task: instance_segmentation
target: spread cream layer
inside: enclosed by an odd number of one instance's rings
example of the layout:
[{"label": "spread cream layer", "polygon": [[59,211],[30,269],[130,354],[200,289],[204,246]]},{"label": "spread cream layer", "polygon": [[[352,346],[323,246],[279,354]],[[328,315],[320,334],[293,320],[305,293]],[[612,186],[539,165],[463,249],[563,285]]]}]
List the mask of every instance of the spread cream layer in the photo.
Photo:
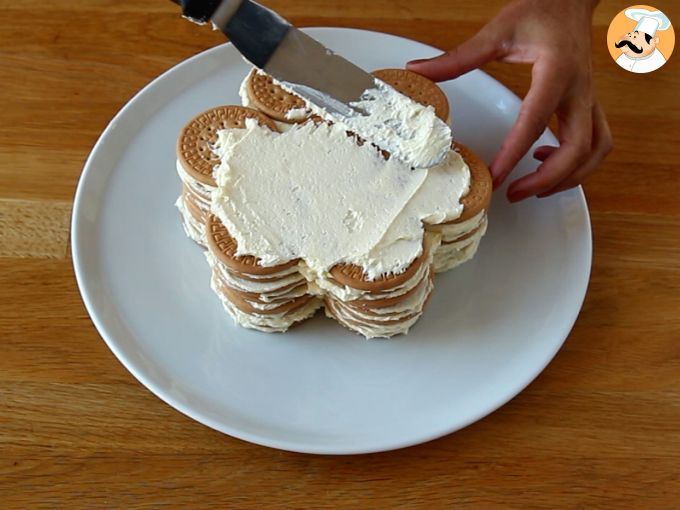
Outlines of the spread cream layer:
[{"label": "spread cream layer", "polygon": [[210,264],[219,275],[225,283],[234,289],[239,291],[259,294],[264,301],[276,299],[289,294],[292,290],[307,282],[299,273],[288,275],[274,281],[268,282],[262,282],[252,281],[234,276],[212,253],[207,253],[206,257]]},{"label": "spread cream layer", "polygon": [[[302,120],[308,117],[309,113],[306,109],[294,109],[286,114],[286,118],[291,120],[290,123],[278,121],[279,120],[272,119],[280,132],[286,131],[292,127],[294,122]],[[245,78],[242,82],[239,88],[239,98],[240,96],[242,106],[258,110],[257,106],[253,103],[248,92],[248,83],[252,73],[257,72],[254,68]]]},{"label": "spread cream layer", "polygon": [[244,107],[257,108],[253,104],[248,93],[248,83],[250,79],[252,74],[256,70],[252,69],[246,76],[240,85],[239,90],[239,94],[241,102]]},{"label": "spread cream layer", "polygon": [[325,313],[330,318],[335,318],[346,327],[351,330],[359,333],[368,339],[377,338],[388,338],[400,334],[406,334],[410,329],[418,320],[422,314],[422,311],[413,317],[402,322],[379,324],[366,324],[358,321],[345,310],[339,307],[332,307],[331,312],[326,306]]},{"label": "spread cream layer", "polygon": [[442,242],[450,242],[478,228],[486,217],[486,210],[479,211],[479,213],[465,221],[447,224],[431,225],[430,230],[442,234]]},{"label": "spread cream layer", "polygon": [[[328,111],[301,97],[310,111],[324,119],[337,124],[346,130],[355,133],[385,150],[408,165],[417,168],[429,168],[441,162],[446,156],[452,142],[452,135],[450,127],[436,115],[434,107],[423,105],[402,94],[385,82],[374,78],[375,88],[367,89],[358,101],[348,103],[354,112],[348,115]],[[274,80],[280,87],[295,95],[291,86]]]},{"label": "spread cream layer", "polygon": [[181,181],[188,186],[202,198],[206,200],[206,202],[210,200],[211,193],[214,189],[214,187],[203,183],[188,174],[179,160],[176,160],[176,169]]},{"label": "spread cream layer", "polygon": [[211,287],[217,295],[222,303],[224,308],[228,312],[235,322],[241,326],[266,332],[284,332],[288,330],[292,324],[306,319],[314,315],[318,309],[322,307],[322,302],[315,297],[299,309],[292,312],[286,312],[279,314],[248,314],[238,309],[222,292],[219,287],[220,283],[214,274],[211,279]]},{"label": "spread cream layer", "polygon": [[330,278],[317,278],[316,280],[312,274],[301,266],[301,271],[310,282],[309,287],[311,293],[322,296],[327,294],[341,301],[351,301],[363,299],[383,299],[396,297],[404,294],[416,286],[425,276],[429,270],[428,266],[429,262],[424,262],[414,275],[403,284],[383,292],[375,293],[368,291],[362,290],[339,284]]},{"label": "spread cream layer", "polygon": [[212,194],[212,213],[219,217],[237,242],[239,255],[252,255],[260,258],[262,266],[273,266],[301,257],[314,279],[325,278],[330,268],[339,263],[355,264],[364,268],[368,278],[374,279],[384,274],[400,273],[421,253],[423,240],[423,222],[438,223],[458,218],[463,210],[459,200],[468,191],[470,178],[469,168],[457,152],[450,150],[442,163],[430,169],[411,169],[395,158],[387,160],[369,143],[359,147],[340,125],[308,123],[294,126],[284,133],[275,133],[248,119],[245,129],[227,129],[219,132],[216,150],[222,161],[214,173],[218,186]]},{"label": "spread cream layer", "polygon": [[423,309],[424,304],[432,289],[433,285],[429,277],[419,283],[417,287],[412,294],[403,298],[399,303],[392,306],[382,307],[365,307],[349,306],[343,302],[342,306],[352,309],[356,316],[367,320],[382,321],[386,321],[409,316]]},{"label": "spread cream layer", "polygon": [[175,203],[175,205],[181,214],[182,220],[182,225],[185,232],[188,237],[202,246],[206,246],[205,226],[197,220],[194,217],[187,209],[184,203],[183,197],[181,194]]},{"label": "spread cream layer", "polygon": [[436,273],[447,271],[469,260],[474,256],[485,233],[487,228],[486,218],[475,232],[470,237],[460,241],[456,241],[441,244],[435,254],[433,261],[433,268]]}]

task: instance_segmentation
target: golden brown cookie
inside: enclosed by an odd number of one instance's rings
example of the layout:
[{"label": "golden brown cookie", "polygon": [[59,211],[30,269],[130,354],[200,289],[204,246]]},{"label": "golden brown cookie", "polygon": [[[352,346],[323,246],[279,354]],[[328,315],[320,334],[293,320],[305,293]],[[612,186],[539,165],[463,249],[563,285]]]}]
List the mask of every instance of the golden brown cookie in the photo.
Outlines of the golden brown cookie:
[{"label": "golden brown cookie", "polygon": [[261,276],[256,276],[251,272],[250,274],[237,271],[232,268],[228,268],[229,273],[234,277],[243,279],[255,282],[268,283],[275,282],[291,276],[290,273],[282,275],[274,274],[263,277]]},{"label": "golden brown cookie", "polygon": [[492,180],[490,172],[487,166],[479,156],[463,144],[456,142],[455,149],[462,157],[470,170],[470,188],[467,194],[461,198],[461,203],[464,207],[463,211],[460,217],[448,222],[441,224],[444,225],[463,222],[477,215],[483,210],[487,210],[490,204],[493,190]]},{"label": "golden brown cookie", "polygon": [[339,264],[331,268],[330,273],[332,277],[337,283],[356,289],[372,292],[378,292],[397,287],[404,284],[413,277],[421,266],[427,256],[428,248],[424,242],[424,247],[421,253],[403,272],[396,274],[384,275],[374,280],[369,280],[362,267],[350,264]]},{"label": "golden brown cookie", "polygon": [[202,183],[211,186],[216,186],[213,176],[213,168],[219,163],[219,159],[210,148],[217,140],[217,131],[229,128],[245,128],[245,119],[250,118],[256,119],[261,126],[265,126],[274,131],[278,131],[274,122],[268,117],[259,111],[241,106],[232,105],[213,108],[202,113],[190,121],[182,130],[177,141],[176,152],[181,165],[190,176]]},{"label": "golden brown cookie", "polygon": [[205,197],[197,192],[197,191],[188,184],[183,182],[183,192],[192,203],[196,204],[197,207],[202,205],[208,210],[210,206],[210,199]]},{"label": "golden brown cookie", "polygon": [[293,312],[306,305],[315,296],[309,295],[305,295],[294,299],[270,309],[262,310],[255,307],[241,296],[239,292],[225,285],[221,284],[218,288],[228,300],[241,311],[248,314],[265,315],[276,315]]},{"label": "golden brown cookie", "polygon": [[201,208],[197,203],[198,198],[190,189],[187,185],[183,185],[183,193],[182,198],[186,209],[189,213],[194,219],[196,221],[201,224],[204,224],[207,219],[209,213]]},{"label": "golden brown cookie", "polygon": [[[353,316],[349,318],[344,317],[340,318],[338,311],[346,307],[340,302],[330,298],[326,298],[324,303],[326,308],[336,321],[355,331],[357,326],[361,326],[366,327],[372,325],[394,325],[406,322],[421,314],[423,312],[415,312],[406,316],[395,319],[382,320],[360,319]],[[346,315],[348,312],[351,316],[351,311],[345,309]]]},{"label": "golden brown cookie", "polygon": [[269,275],[274,274],[289,268],[297,264],[299,260],[293,260],[281,265],[265,267],[260,265],[259,259],[253,256],[236,256],[237,245],[235,240],[231,237],[226,228],[216,216],[210,215],[206,224],[206,235],[209,249],[212,254],[229,268],[241,273],[246,273],[258,275]]},{"label": "golden brown cookie", "polygon": [[305,104],[302,99],[286,91],[278,85],[273,82],[273,78],[267,74],[263,74],[254,70],[249,74],[246,86],[246,91],[253,106],[270,117],[276,120],[287,123],[292,123],[304,121],[307,117],[295,120],[286,118],[286,114],[292,110],[305,108]]},{"label": "golden brown cookie", "polygon": [[[251,292],[231,287],[218,272],[215,275],[221,284],[225,286],[229,286],[233,291],[238,293],[245,300],[261,304],[280,302],[286,302],[292,299],[291,297],[287,297],[284,295],[266,301],[261,298],[264,293]],[[300,291],[307,287],[306,281],[296,281],[275,290],[278,292],[284,292],[288,294],[291,294],[297,291]]]},{"label": "golden brown cookie", "polygon": [[438,117],[445,122],[448,122],[449,118],[450,109],[448,100],[445,94],[437,84],[425,77],[413,72],[403,69],[380,69],[372,72],[373,76],[388,84],[398,91],[417,102],[427,106],[433,106]]},{"label": "golden brown cookie", "polygon": [[423,285],[425,285],[428,279],[432,280],[433,277],[431,273],[430,276],[424,276],[419,283],[406,291],[402,294],[388,298],[370,299],[358,299],[345,302],[345,304],[353,308],[365,310],[395,306],[404,300],[409,298],[416,292],[421,289]]}]

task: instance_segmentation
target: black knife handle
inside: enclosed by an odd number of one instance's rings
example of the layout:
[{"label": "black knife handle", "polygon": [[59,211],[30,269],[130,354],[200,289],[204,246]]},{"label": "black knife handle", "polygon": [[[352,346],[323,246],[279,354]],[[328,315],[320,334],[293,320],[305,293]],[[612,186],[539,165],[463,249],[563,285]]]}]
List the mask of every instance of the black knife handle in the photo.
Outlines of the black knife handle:
[{"label": "black knife handle", "polygon": [[289,23],[275,12],[255,2],[248,0],[243,0],[236,11],[225,26],[218,27],[229,37],[231,41],[247,60],[257,67],[263,69],[286,35],[291,27]]},{"label": "black knife handle", "polygon": [[220,4],[222,0],[172,0],[182,6],[183,11],[183,15],[193,21],[200,23],[206,23],[210,20]]}]

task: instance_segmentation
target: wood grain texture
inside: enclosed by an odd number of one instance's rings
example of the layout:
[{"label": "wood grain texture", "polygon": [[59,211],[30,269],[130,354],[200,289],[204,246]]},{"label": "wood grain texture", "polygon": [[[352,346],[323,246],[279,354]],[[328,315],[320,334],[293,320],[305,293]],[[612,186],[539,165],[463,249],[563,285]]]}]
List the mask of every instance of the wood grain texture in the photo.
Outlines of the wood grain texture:
[{"label": "wood grain texture", "polygon": [[71,203],[63,201],[0,199],[0,257],[40,257],[63,258],[68,256],[69,224],[71,212]]},{"label": "wood grain texture", "polygon": [[[124,0],[0,0],[0,328],[0,505],[3,509],[104,508],[439,508],[676,508],[680,497],[680,161],[680,55],[675,55],[659,73],[635,76],[616,67],[605,48],[607,24],[624,3],[605,0],[595,14],[593,62],[596,86],[614,132],[615,151],[585,186],[592,214],[595,253],[591,282],[582,313],[564,348],[541,376],[509,404],[467,429],[424,445],[385,454],[341,458],[292,454],[251,445],[205,428],[165,405],[133,379],[102,343],[79,298],[67,249],[70,207],[80,170],[96,138],[119,108],[143,85],[179,61],[222,41],[219,35],[181,21],[171,2]],[[442,48],[452,47],[474,34],[505,2],[501,0],[373,0],[265,0],[299,25],[351,26],[394,33]],[[484,69],[523,96],[529,83],[528,67],[491,64]],[[654,3],[680,24],[680,6],[668,0]],[[645,108],[630,107],[645,96]]]}]

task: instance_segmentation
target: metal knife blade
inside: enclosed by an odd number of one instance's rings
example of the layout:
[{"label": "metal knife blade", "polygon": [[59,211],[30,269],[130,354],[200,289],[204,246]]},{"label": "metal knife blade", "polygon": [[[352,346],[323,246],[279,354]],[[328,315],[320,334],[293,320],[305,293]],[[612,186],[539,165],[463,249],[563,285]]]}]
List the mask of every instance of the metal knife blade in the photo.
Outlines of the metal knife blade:
[{"label": "metal knife blade", "polygon": [[442,162],[451,150],[451,132],[449,127],[435,116],[433,109],[422,109],[423,115],[393,116],[387,105],[386,99],[394,90],[378,81],[359,67],[329,50],[316,40],[297,29],[275,12],[251,0],[172,0],[182,5],[184,17],[201,24],[212,20],[214,27],[224,32],[245,58],[281,83],[286,88],[325,112],[320,115],[337,123],[381,148],[389,151],[393,156],[414,168],[427,168]]},{"label": "metal knife blade", "polygon": [[350,106],[351,102],[358,101],[366,90],[375,87],[375,80],[371,75],[354,64],[334,53],[316,40],[297,29],[275,12],[250,0],[223,0],[217,7],[211,19],[215,26],[225,33],[247,60],[284,84],[294,92],[330,113],[346,116],[361,113]]}]

